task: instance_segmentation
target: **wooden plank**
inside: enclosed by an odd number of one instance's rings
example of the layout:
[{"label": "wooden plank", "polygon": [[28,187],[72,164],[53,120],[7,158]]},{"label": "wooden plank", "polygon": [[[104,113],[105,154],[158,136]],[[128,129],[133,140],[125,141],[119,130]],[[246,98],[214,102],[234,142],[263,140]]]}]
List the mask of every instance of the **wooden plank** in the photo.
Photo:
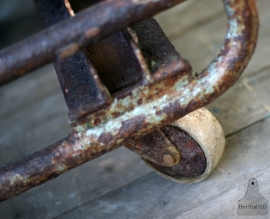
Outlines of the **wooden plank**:
[{"label": "wooden plank", "polygon": [[[1,102],[0,113],[0,117],[5,119],[18,113],[28,108],[46,100],[48,98],[61,93],[60,87],[54,68],[52,64],[50,64],[13,82],[7,85],[0,87],[0,96]],[[64,100],[60,99],[59,100],[62,104]],[[66,109],[64,112],[66,113]]]},{"label": "wooden plank", "polygon": [[261,120],[269,116],[270,108],[269,92],[270,74],[270,68],[252,74],[250,74],[241,78],[235,85],[219,98],[213,102],[209,105],[207,107],[215,116],[218,119],[222,126],[226,135],[230,135],[250,125],[259,120]]},{"label": "wooden plank", "polygon": [[236,208],[238,200],[242,198],[246,191],[248,179],[256,177],[259,182],[260,190],[266,199],[270,199],[269,183],[270,177],[269,171],[270,165],[268,156],[270,148],[269,136],[270,122],[270,118],[252,126],[232,136],[227,139],[227,146],[223,156],[217,168],[208,179],[200,183],[189,185],[181,185],[161,178],[160,176],[150,173],[132,182],[125,186],[115,190],[84,205],[65,214],[58,217],[59,219],[88,218],[93,218],[97,219],[106,218],[132,218],[136,219],[153,218],[165,218],[163,219],[178,218],[237,218]]},{"label": "wooden plank", "polygon": [[11,199],[0,204],[0,218],[34,218],[38,219],[49,218],[53,218],[65,212],[102,195],[114,189],[140,177],[144,174],[150,172],[140,158],[125,148],[121,148],[83,165],[64,174],[53,180]]},{"label": "wooden plank", "polygon": [[[4,218],[52,218],[71,210],[111,191],[118,187],[122,190],[122,186],[138,178],[146,182],[145,187],[141,187],[142,191],[146,191],[144,198],[139,205],[140,199],[135,199],[138,203],[133,210],[141,211],[145,216],[147,212],[142,206],[148,207],[148,201],[146,197],[153,193],[149,186],[156,184],[157,192],[164,180],[154,174],[147,175],[150,171],[137,156],[124,148],[122,148],[73,170],[52,181],[5,202],[0,204],[0,215]],[[67,135],[69,131],[69,126],[67,116],[67,111],[58,83],[52,70],[48,70],[48,74],[41,73],[35,73],[28,78],[3,87],[6,92],[4,96],[0,96],[1,105],[0,114],[0,145],[0,163],[3,164],[21,158],[27,154],[54,142]],[[244,81],[239,81],[237,85],[209,107],[219,119],[224,127],[226,134],[230,135],[240,129],[268,116],[268,93],[259,85],[263,82],[265,88],[269,82],[264,61],[258,65],[254,62],[250,64],[251,69],[265,68],[256,72],[250,71],[251,75]],[[202,11],[206,8],[185,12],[196,8],[192,6],[181,9],[182,5],[174,12],[180,14],[187,13],[185,17],[193,17],[193,29],[188,29],[191,23],[183,27],[186,32],[178,38],[177,35],[172,35],[178,51],[183,51],[183,57],[190,59],[198,71],[207,65],[216,54],[214,48],[219,48],[219,43],[223,40],[224,33],[219,34],[217,30],[222,29],[222,17],[208,23],[204,23],[196,26],[197,17],[204,20],[198,11]],[[180,22],[176,16],[167,26],[166,21],[161,19],[162,25],[170,29],[175,30],[174,22]],[[212,5],[208,8],[208,4],[217,4],[215,0],[209,0],[207,6],[210,16],[216,11]],[[261,15],[269,18],[266,12],[267,5],[266,0],[258,2],[265,12]],[[258,50],[258,60],[261,55],[265,60],[269,55],[265,45],[261,54]],[[164,191],[158,195],[169,198],[163,204],[174,202],[175,199],[171,198]],[[116,217],[118,207],[111,205],[111,210],[106,209]],[[215,42],[215,46],[211,49],[204,39],[208,39],[210,43]],[[264,30],[262,40],[266,40],[268,31]],[[116,202],[109,200],[100,204],[100,210],[104,204]],[[163,212],[163,205],[159,204],[160,208],[153,210]],[[253,92],[248,91],[247,84],[253,87]],[[173,214],[177,216],[177,212],[174,208],[170,208]],[[206,193],[210,184],[201,192]],[[193,186],[184,186],[189,191]],[[11,101],[13,94],[17,98]],[[179,185],[173,191],[177,193]],[[166,192],[171,192],[170,185]],[[116,196],[115,201],[122,201]],[[237,107],[232,108],[235,104],[237,99]],[[140,188],[140,184],[132,186]],[[193,3],[199,4],[197,0]],[[182,208],[178,205],[177,209]],[[205,18],[207,22],[207,13]]]},{"label": "wooden plank", "polygon": [[[169,39],[172,41],[190,33],[199,28],[203,26],[224,15],[224,10],[223,6],[222,1],[205,0],[199,1],[193,0],[189,0],[173,8],[162,13],[155,17],[159,23]],[[211,7],[208,6],[211,5]]]}]

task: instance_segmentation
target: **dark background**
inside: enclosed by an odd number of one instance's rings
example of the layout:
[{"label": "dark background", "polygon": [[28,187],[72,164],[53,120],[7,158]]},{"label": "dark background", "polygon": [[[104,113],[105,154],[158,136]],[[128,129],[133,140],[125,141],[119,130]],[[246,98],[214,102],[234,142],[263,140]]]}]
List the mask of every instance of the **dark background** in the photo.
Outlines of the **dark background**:
[{"label": "dark background", "polygon": [[21,40],[41,30],[41,26],[36,13],[33,2],[30,0],[0,0],[0,49],[1,49]]}]

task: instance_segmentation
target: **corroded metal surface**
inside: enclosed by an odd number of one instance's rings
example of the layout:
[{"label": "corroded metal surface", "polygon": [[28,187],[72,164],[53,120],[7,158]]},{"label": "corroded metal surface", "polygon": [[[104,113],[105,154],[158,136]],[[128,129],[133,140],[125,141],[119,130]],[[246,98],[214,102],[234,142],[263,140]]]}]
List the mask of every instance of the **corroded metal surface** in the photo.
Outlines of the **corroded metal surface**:
[{"label": "corroded metal surface", "polygon": [[87,51],[85,50],[79,52],[72,56],[62,61],[55,61],[54,63],[57,74],[61,87],[63,93],[69,110],[69,116],[70,120],[76,119],[100,109],[103,107],[108,106],[111,102],[111,96],[106,87],[102,83],[94,67],[90,61],[87,55]]},{"label": "corroded metal surface", "polygon": [[[254,51],[256,43],[258,31],[258,18],[255,0],[247,0],[243,1],[235,0],[224,0],[225,5],[228,18],[228,30],[226,36],[224,45],[218,56],[210,65],[210,66],[199,74],[193,74],[188,63],[182,60],[175,68],[181,70],[172,75],[159,80],[153,76],[150,80],[146,80],[124,96],[119,96],[115,95],[111,105],[90,115],[73,122],[73,133],[67,138],[41,151],[27,157],[21,161],[14,163],[0,169],[0,200],[4,200],[40,184],[102,154],[112,150],[127,142],[134,141],[174,121],[190,112],[199,108],[209,103],[220,95],[233,84],[239,77],[247,65]],[[150,1],[131,1],[139,3],[145,2],[147,6]],[[108,4],[115,1],[107,1]],[[157,1],[151,1],[152,5]],[[174,69],[169,69],[174,73]]]},{"label": "corroded metal surface", "polygon": [[171,141],[170,137],[166,137],[169,135],[165,135],[161,130],[158,130],[145,136],[135,141],[131,141],[125,142],[125,146],[145,159],[162,166],[169,167],[173,166],[179,163],[181,156],[180,151]]},{"label": "corroded metal surface", "polygon": [[[98,75],[111,93],[125,90],[134,88],[132,85],[143,79],[143,74],[143,70],[139,64],[138,59],[145,64],[149,73],[154,75],[160,79],[164,74],[168,74],[164,68],[174,66],[181,62],[181,58],[154,19],[148,19],[131,27],[129,31],[125,30],[120,31],[91,46],[87,46],[86,51],[79,52],[72,56],[62,61],[55,61],[56,72],[69,109],[69,116],[73,120],[82,116],[82,112],[88,114],[95,110],[97,105],[96,100],[99,104],[103,103],[96,87],[92,82],[95,77],[89,77],[95,72],[88,60],[90,59],[98,73]],[[155,132],[154,135],[149,135],[143,142],[137,141],[135,148],[130,145],[130,149],[146,159],[151,160],[161,165],[170,166],[177,164],[180,158],[178,150],[170,142],[162,132]],[[42,23],[44,27],[48,27],[75,14],[82,6],[75,2],[70,5],[64,0],[35,0],[37,10],[41,18]],[[88,7],[91,2],[84,2]],[[139,42],[138,47],[134,41]],[[91,78],[90,83],[86,78]],[[76,6],[76,11],[72,6]],[[170,69],[170,74],[174,73]],[[129,46],[132,42],[133,47]],[[134,51],[137,51],[135,56]],[[129,35],[132,34],[133,38]]]},{"label": "corroded metal surface", "polygon": [[84,47],[84,46],[92,44],[116,31],[127,27],[127,26],[143,20],[171,7],[183,1],[184,0],[112,0],[108,1],[102,2],[79,13],[77,15],[27,39],[15,45],[0,51],[0,85],[2,85],[29,72],[57,59],[63,59],[74,54]]},{"label": "corroded metal surface", "polygon": [[129,39],[125,36],[130,33],[126,31],[120,31],[106,38],[98,43],[88,47],[87,48],[89,55],[91,61],[95,67],[101,79],[110,92],[110,93],[114,93],[120,91],[124,88],[127,88],[141,81],[143,77],[143,73],[139,63],[129,43]]}]

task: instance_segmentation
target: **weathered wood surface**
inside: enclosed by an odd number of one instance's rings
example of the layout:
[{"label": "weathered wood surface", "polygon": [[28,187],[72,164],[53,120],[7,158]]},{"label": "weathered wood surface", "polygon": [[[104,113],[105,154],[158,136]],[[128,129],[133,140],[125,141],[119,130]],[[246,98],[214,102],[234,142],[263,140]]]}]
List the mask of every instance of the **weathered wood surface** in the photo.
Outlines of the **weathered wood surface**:
[{"label": "weathered wood surface", "polygon": [[269,170],[270,166],[269,157],[270,145],[269,138],[270,120],[268,119],[252,126],[228,138],[227,139],[227,147],[223,156],[217,168],[207,180],[193,185],[180,185],[161,178],[154,173],[149,173],[138,179],[90,202],[59,217],[62,219],[85,218],[93,218],[97,219],[106,218],[165,218],[237,218],[236,212],[238,200],[244,196],[247,186],[247,181],[251,178],[255,177],[259,182],[260,192],[268,199],[270,199],[269,182]]},{"label": "weathered wood surface", "polygon": [[[227,147],[224,155],[215,172],[204,182],[193,185],[179,185],[163,179],[153,173],[142,161],[139,157],[126,149],[122,148],[83,165],[45,184],[0,204],[0,218],[148,218],[221,218],[236,218],[236,204],[245,192],[248,179],[254,177],[258,178],[260,189],[266,198],[270,198],[268,169],[270,164],[268,158],[270,122],[268,118],[270,114],[270,102],[269,95],[270,48],[269,44],[270,30],[269,0],[259,0],[258,4],[261,22],[260,37],[256,53],[244,74],[235,86],[218,99],[208,106],[221,123],[227,136]],[[0,88],[0,165],[17,160],[66,136],[70,131],[65,103],[52,66],[48,65],[32,74]],[[191,0],[176,7],[158,16],[157,19],[181,55],[190,61],[195,71],[199,71],[206,67],[217,54],[222,44],[226,28],[226,21],[221,1],[213,0],[205,0],[201,1]]]}]

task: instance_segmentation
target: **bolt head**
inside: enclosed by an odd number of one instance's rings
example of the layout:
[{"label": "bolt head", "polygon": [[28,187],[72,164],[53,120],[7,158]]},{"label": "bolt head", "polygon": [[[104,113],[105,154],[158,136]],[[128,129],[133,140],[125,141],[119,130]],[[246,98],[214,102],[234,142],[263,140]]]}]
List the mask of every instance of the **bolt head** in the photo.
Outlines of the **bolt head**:
[{"label": "bolt head", "polygon": [[163,154],[163,160],[166,165],[171,166],[175,165],[175,160],[173,156],[169,154],[165,154],[164,156]]}]

